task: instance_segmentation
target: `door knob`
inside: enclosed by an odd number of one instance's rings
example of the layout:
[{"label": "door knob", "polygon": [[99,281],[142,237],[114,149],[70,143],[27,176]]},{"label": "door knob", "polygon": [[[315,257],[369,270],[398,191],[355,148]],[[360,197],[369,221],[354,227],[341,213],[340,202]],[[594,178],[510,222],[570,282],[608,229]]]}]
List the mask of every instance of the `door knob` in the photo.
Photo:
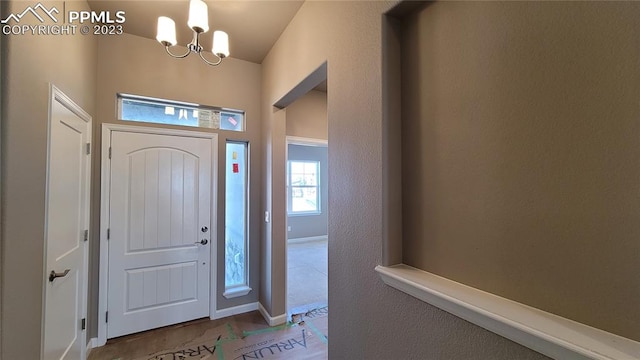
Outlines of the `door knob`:
[{"label": "door knob", "polygon": [[201,228],[201,230],[204,234],[205,233],[208,231],[208,227],[206,226],[205,226]]},{"label": "door knob", "polygon": [[195,243],[197,244],[200,243],[198,244],[204,245],[208,244],[208,239],[203,239],[200,241]]},{"label": "door knob", "polygon": [[57,278],[60,277],[65,277],[70,271],[70,269],[66,269],[65,271],[61,273],[57,273],[53,270],[50,272],[49,277],[49,281],[52,282]]}]

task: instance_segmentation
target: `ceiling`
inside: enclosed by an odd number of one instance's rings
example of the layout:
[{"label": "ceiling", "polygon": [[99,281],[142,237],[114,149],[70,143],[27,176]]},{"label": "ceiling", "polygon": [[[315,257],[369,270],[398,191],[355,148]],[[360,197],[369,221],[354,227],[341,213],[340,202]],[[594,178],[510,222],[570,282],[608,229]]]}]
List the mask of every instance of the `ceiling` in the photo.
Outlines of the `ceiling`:
[{"label": "ceiling", "polygon": [[[209,16],[209,31],[201,36],[200,41],[206,51],[211,51],[212,35],[214,30],[223,30],[229,35],[230,49],[230,57],[257,63],[261,63],[263,59],[302,5],[304,0],[207,0]],[[193,34],[187,23],[189,8],[189,0],[140,1],[108,0],[87,0],[92,11],[109,11],[112,15],[117,11],[124,11],[126,19],[123,30],[127,33],[155,40],[157,23],[157,17],[162,16],[168,16],[176,22],[176,29],[178,44],[184,46],[192,40]]]}]

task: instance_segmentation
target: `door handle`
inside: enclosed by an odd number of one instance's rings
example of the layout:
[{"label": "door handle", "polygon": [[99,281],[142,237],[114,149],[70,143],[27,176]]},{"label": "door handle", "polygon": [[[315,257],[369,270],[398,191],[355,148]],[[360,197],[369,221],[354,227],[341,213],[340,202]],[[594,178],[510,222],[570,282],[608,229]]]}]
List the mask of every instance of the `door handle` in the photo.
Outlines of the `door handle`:
[{"label": "door handle", "polygon": [[49,281],[52,282],[57,278],[60,277],[65,277],[70,271],[70,269],[66,269],[65,271],[61,273],[57,273],[53,270],[50,272],[49,277]]},{"label": "door handle", "polygon": [[208,244],[208,240],[206,239],[202,239],[202,240],[198,242],[194,242],[197,244],[205,245]]}]

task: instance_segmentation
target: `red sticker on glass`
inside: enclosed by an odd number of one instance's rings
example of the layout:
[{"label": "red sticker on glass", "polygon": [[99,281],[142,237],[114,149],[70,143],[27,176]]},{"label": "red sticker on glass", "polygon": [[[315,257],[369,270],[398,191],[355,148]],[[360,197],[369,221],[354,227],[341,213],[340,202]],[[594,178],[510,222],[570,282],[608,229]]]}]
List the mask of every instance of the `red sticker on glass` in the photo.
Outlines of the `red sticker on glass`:
[{"label": "red sticker on glass", "polygon": [[239,173],[239,164],[237,163],[233,163],[233,173]]}]

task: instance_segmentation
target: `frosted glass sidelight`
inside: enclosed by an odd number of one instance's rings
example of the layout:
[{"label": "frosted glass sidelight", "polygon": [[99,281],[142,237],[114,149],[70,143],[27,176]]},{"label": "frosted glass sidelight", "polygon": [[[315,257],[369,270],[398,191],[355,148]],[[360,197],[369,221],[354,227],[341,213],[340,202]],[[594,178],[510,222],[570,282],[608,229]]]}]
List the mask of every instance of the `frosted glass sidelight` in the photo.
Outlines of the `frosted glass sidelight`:
[{"label": "frosted glass sidelight", "polygon": [[233,142],[229,141],[226,145],[225,192],[225,289],[248,285],[247,266],[247,210],[248,154],[248,144],[244,142]]}]

